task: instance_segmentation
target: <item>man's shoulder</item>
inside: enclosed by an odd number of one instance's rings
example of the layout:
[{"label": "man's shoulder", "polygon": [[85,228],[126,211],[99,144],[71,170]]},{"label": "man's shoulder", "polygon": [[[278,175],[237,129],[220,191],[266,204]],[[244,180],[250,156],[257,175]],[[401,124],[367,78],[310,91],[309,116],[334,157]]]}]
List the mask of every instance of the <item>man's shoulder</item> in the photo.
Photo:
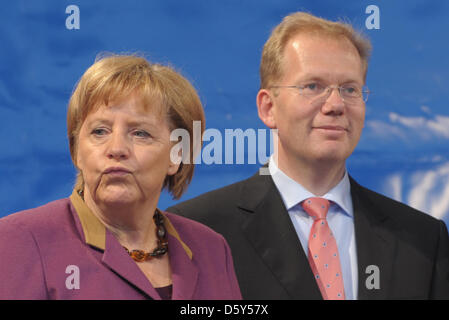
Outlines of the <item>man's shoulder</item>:
[{"label": "man's shoulder", "polygon": [[174,228],[179,234],[183,241],[185,237],[190,238],[197,238],[203,240],[217,239],[222,238],[222,236],[213,230],[209,227],[201,223],[185,217],[181,216],[177,214],[171,213],[169,211],[165,211],[164,213]]},{"label": "man's shoulder", "polygon": [[223,236],[204,224],[185,217],[180,215],[168,212],[164,212],[164,213],[171,223],[176,231],[179,235],[180,239],[188,245],[194,251],[199,249],[207,252],[207,248],[213,247],[218,250],[220,248],[224,248],[225,241]]},{"label": "man's shoulder", "polygon": [[240,206],[245,206],[248,201],[256,201],[268,190],[270,178],[266,176],[262,176],[257,173],[248,178],[220,188],[207,192],[196,197],[179,203],[166,209],[166,211],[176,213],[201,222],[210,222],[210,219],[216,219],[220,220],[219,217],[223,215],[227,217]]},{"label": "man's shoulder", "polygon": [[351,183],[356,191],[352,196],[355,196],[364,201],[364,205],[370,208],[377,213],[382,214],[386,217],[394,219],[397,223],[409,226],[413,225],[422,228],[434,226],[442,222],[440,220],[430,215],[399,201],[360,185],[352,179]]},{"label": "man's shoulder", "polygon": [[216,208],[218,205],[223,206],[229,206],[234,204],[236,200],[241,197],[241,193],[244,187],[253,177],[247,179],[239,181],[229,185],[207,192],[188,200],[179,203],[166,210],[170,212],[170,209],[173,208],[177,210],[187,210],[201,208]]}]

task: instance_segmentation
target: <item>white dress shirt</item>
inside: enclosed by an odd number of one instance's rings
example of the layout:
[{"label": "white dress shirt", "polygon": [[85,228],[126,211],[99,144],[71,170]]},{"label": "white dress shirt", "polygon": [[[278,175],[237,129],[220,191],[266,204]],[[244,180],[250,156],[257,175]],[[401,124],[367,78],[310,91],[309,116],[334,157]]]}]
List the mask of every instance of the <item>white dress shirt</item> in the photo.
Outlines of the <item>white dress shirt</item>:
[{"label": "white dress shirt", "polygon": [[[347,300],[357,300],[358,278],[357,260],[354,228],[353,209],[350,191],[350,181],[346,170],[344,177],[338,184],[322,197],[332,202],[327,215],[327,221],[335,237],[339,253],[345,289],[345,295]],[[278,168],[272,155],[269,162],[269,171],[286,207],[305,253],[308,254],[308,241],[309,235],[313,222],[313,218],[308,215],[303,209],[300,203],[308,198],[317,196],[308,191],[300,184],[289,177]]]}]

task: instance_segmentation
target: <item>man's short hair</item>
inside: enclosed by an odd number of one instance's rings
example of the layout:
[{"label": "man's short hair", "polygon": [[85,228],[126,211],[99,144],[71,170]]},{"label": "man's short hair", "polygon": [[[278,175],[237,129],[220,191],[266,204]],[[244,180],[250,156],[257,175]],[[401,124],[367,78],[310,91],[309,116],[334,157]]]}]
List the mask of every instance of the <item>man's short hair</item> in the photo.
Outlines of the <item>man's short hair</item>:
[{"label": "man's short hair", "polygon": [[369,40],[359,32],[354,29],[350,24],[340,21],[335,22],[320,18],[304,12],[296,12],[285,17],[280,24],[275,27],[263,48],[260,69],[260,79],[261,81],[260,88],[265,89],[275,84],[275,82],[280,80],[283,74],[283,60],[284,50],[288,41],[298,34],[303,33],[336,38],[346,38],[355,46],[360,56],[364,73],[364,82],[366,78],[369,57],[371,52],[371,44]]}]

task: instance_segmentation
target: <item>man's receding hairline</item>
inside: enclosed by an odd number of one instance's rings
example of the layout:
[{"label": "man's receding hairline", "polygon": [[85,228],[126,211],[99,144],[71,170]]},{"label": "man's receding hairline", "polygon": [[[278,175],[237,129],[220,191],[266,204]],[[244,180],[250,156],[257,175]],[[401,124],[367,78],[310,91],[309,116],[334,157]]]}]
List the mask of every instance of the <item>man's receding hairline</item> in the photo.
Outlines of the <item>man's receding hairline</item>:
[{"label": "man's receding hairline", "polygon": [[307,36],[315,38],[326,38],[331,40],[337,43],[342,43],[340,44],[346,43],[347,47],[352,47],[359,58],[363,70],[363,61],[359,51],[353,42],[346,35],[342,34],[336,36],[335,34],[331,34],[324,32],[320,32],[308,30],[299,30],[291,36],[285,43],[282,53],[280,61],[281,61],[281,69],[282,67],[281,73],[279,79],[274,81],[280,81],[284,75],[285,71],[285,61],[286,53],[287,49],[292,43],[296,39],[301,36]]}]

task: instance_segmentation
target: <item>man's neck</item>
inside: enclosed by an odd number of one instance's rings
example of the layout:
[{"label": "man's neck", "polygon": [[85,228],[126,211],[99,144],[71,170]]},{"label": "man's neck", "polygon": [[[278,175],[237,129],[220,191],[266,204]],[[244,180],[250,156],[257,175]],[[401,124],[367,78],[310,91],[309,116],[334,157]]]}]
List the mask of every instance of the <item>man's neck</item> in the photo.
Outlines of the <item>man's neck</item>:
[{"label": "man's neck", "polygon": [[317,161],[309,162],[280,156],[275,160],[279,169],[286,174],[286,175],[300,184],[306,189],[317,196],[322,196],[327,193],[341,181],[345,173],[345,162],[336,164],[335,161]]}]

